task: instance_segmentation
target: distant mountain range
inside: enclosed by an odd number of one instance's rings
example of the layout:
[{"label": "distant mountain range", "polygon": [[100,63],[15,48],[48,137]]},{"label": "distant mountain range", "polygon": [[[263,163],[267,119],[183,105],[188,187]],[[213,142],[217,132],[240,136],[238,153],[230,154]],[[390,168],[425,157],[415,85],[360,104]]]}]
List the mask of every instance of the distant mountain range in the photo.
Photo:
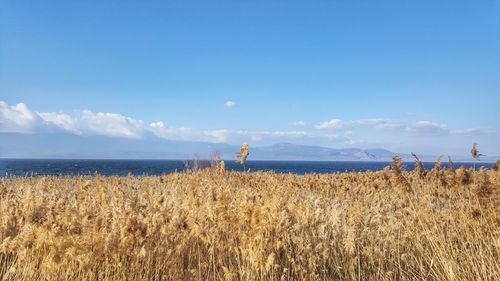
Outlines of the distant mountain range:
[{"label": "distant mountain range", "polygon": [[286,143],[280,143],[265,147],[254,147],[252,156],[257,159],[268,160],[326,160],[324,161],[339,160],[347,161],[352,160],[370,160],[374,161],[391,159],[397,153],[382,149],[369,149],[365,150],[357,148],[338,149],[316,146],[309,146]]},{"label": "distant mountain range", "polygon": [[[202,159],[208,159],[211,153],[217,151],[223,159],[234,159],[236,154],[239,150],[239,146],[221,143],[215,143],[165,140],[160,138],[140,139],[129,139],[98,136],[87,137],[69,134],[36,134],[0,133],[0,158],[92,158],[115,159],[192,159],[196,157]],[[279,143],[268,146],[250,148],[250,160],[289,160],[334,161],[389,161],[395,155],[399,155],[405,160],[413,160],[410,154],[398,153],[383,149],[363,149],[355,148],[339,149],[316,146],[310,146],[287,143]],[[419,155],[423,161],[435,161],[437,157],[432,155]],[[466,157],[454,156],[453,161],[471,161]],[[485,157],[482,161],[495,161],[496,157]]]}]

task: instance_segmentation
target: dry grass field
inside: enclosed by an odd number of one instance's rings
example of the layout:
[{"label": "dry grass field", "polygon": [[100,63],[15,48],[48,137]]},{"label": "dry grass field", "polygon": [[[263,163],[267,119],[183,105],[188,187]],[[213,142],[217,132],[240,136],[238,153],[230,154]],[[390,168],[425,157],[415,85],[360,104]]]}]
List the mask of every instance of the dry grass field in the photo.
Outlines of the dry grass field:
[{"label": "dry grass field", "polygon": [[297,176],[258,172],[254,173],[226,172],[214,169],[150,177],[62,177],[0,178],[0,280],[500,280],[500,175],[499,171],[436,168],[431,171],[402,172],[397,164],[392,169],[376,172]]}]

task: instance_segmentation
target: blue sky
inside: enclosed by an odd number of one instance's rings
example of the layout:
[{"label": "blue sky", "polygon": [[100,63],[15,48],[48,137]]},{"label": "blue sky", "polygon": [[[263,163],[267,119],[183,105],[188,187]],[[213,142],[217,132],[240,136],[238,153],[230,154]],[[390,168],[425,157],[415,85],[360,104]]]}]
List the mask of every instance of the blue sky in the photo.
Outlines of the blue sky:
[{"label": "blue sky", "polygon": [[[115,137],[145,137],[144,130],[165,138],[188,139],[235,143],[242,141],[262,145],[284,141],[334,147],[381,147],[396,150],[416,150],[425,153],[457,153],[463,150],[467,153],[471,142],[477,142],[488,152],[500,155],[500,1],[77,1],[7,1],[0,2],[0,121],[0,132],[47,132],[47,124],[69,133],[109,135]],[[20,122],[32,113],[33,123]]]}]

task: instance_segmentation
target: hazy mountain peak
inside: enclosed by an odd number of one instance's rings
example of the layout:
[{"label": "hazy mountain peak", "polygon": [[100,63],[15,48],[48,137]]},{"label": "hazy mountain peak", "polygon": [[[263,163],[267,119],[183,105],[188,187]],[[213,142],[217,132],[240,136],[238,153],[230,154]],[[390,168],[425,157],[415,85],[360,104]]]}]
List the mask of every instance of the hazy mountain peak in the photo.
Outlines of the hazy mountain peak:
[{"label": "hazy mountain peak", "polygon": [[[67,134],[46,134],[0,133],[0,157],[5,158],[107,158],[130,159],[190,159],[194,157],[208,159],[211,153],[218,151],[223,159],[234,159],[236,154],[239,150],[239,146],[221,143],[169,140],[159,138],[149,139],[128,139],[100,136],[82,136]],[[366,149],[354,148],[345,148],[341,149],[318,146],[296,144],[287,142],[281,142],[272,145],[260,147],[250,147],[250,160],[292,160],[351,161],[355,160],[388,161],[395,155],[400,155],[406,160],[412,160],[411,155],[392,152],[388,150],[379,148]],[[434,161],[437,157],[426,155],[419,155],[423,160]],[[456,161],[469,160],[465,158],[454,157]]]}]

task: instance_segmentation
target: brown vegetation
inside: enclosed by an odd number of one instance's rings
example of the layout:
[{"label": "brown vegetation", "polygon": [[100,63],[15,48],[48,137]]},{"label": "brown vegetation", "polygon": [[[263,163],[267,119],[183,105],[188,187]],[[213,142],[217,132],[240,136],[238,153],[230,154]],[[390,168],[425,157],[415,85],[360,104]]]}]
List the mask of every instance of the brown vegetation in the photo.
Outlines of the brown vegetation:
[{"label": "brown vegetation", "polygon": [[475,171],[463,168],[456,170],[435,168],[427,174],[422,170],[406,172],[397,158],[391,171],[298,176],[269,173],[240,173],[211,169],[151,177],[49,177],[0,179],[0,280],[497,280],[500,275],[500,172],[489,170]]},{"label": "brown vegetation", "polygon": [[245,143],[241,146],[240,151],[237,155],[238,161],[240,164],[244,165],[249,155],[249,145],[246,143]]}]

